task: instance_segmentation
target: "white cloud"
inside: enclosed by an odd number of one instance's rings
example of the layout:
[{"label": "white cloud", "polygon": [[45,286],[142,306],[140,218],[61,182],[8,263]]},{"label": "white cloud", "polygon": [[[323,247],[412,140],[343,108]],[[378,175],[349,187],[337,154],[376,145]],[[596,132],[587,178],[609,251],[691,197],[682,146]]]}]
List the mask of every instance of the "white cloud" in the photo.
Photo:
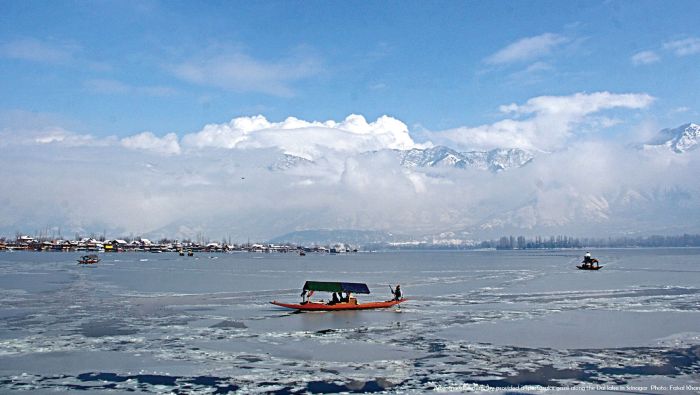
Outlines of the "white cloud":
[{"label": "white cloud", "polygon": [[653,51],[643,51],[635,54],[631,57],[631,60],[634,65],[642,65],[655,63],[660,61],[660,57]]},{"label": "white cloud", "polygon": [[60,144],[66,146],[80,146],[101,145],[102,142],[90,135],[87,135],[71,132],[59,127],[53,127],[39,133],[30,141],[40,144]]},{"label": "white cloud", "polygon": [[654,98],[647,94],[615,94],[608,92],[597,92],[593,93],[578,93],[568,96],[541,96],[530,99],[523,105],[512,104],[499,107],[502,113],[548,115],[565,114],[574,117],[580,117],[592,113],[607,109],[618,107],[637,109],[646,107],[652,103]]},{"label": "white cloud", "polygon": [[183,146],[189,148],[204,148],[209,147],[233,149],[274,148],[280,149],[289,154],[312,160],[319,156],[320,152],[327,149],[349,153],[356,153],[387,148],[392,149],[409,149],[417,146],[409,134],[408,128],[403,122],[388,116],[383,116],[369,124],[363,116],[352,114],[340,122],[333,121],[317,122],[310,122],[291,117],[277,123],[269,122],[264,116],[242,117],[236,118],[225,124],[208,124],[198,133],[185,135],[182,140]]},{"label": "white cloud", "polygon": [[433,133],[430,138],[434,141],[446,141],[470,149],[519,148],[530,150],[551,150],[561,146],[570,137],[574,134],[574,127],[589,123],[602,127],[617,124],[599,117],[587,117],[600,111],[617,108],[638,109],[648,107],[655,99],[647,94],[615,94],[607,92],[596,92],[594,93],[579,93],[568,96],[541,96],[530,99],[524,104],[510,104],[499,107],[502,113],[514,116],[514,118],[502,120],[491,124],[474,127],[464,127]]},{"label": "white cloud", "polygon": [[[159,137],[150,132],[146,132],[123,138],[119,142],[122,146],[130,149],[147,150],[162,154],[180,154],[182,148],[192,151],[212,148],[245,150],[262,149],[271,149],[312,160],[322,157],[330,150],[347,156],[369,151],[388,149],[407,149],[423,147],[431,143],[418,144],[412,139],[406,124],[390,116],[382,116],[369,123],[363,116],[352,114],[339,122],[331,120],[323,122],[302,120],[294,117],[290,117],[281,122],[270,122],[262,115],[235,118],[227,123],[206,125],[201,131],[184,135],[181,142],[176,134],[172,133]],[[8,124],[12,123],[14,131],[22,130],[21,137],[10,138],[10,131],[6,130],[0,137],[0,142],[5,143],[12,141],[22,143],[76,145],[102,145],[114,142],[114,138],[97,139],[89,135],[82,135],[48,124],[43,124],[26,130],[17,126],[18,122],[25,124],[34,118],[29,113],[17,119],[17,115],[7,114]],[[121,86],[117,84],[110,89],[117,89]],[[3,119],[0,113],[0,127]]]},{"label": "white cloud", "polygon": [[528,66],[523,72],[528,73],[533,73],[546,72],[552,70],[552,66],[549,64],[545,62],[538,61]]},{"label": "white cloud", "polygon": [[525,61],[535,59],[549,54],[557,47],[569,41],[566,37],[557,34],[549,33],[545,33],[537,36],[524,38],[512,43],[488,57],[484,60],[487,64],[498,65]]},{"label": "white cloud", "polygon": [[171,66],[170,70],[175,76],[192,83],[239,92],[258,92],[281,97],[287,97],[295,95],[291,84],[297,81],[311,77],[320,73],[322,69],[319,61],[312,56],[300,56],[273,62],[267,62],[253,58],[243,53],[235,53],[231,54],[220,54],[213,56],[203,56],[185,61]]},{"label": "white cloud", "polygon": [[105,62],[86,59],[81,57],[83,48],[79,44],[69,41],[47,40],[42,40],[34,38],[23,38],[3,43],[0,43],[0,57],[47,64],[65,66],[78,67],[97,72],[107,72],[112,70],[112,66]]},{"label": "white cloud", "polygon": [[[369,123],[357,115],[343,121],[311,122],[290,118],[277,124],[260,117],[240,117],[225,125],[209,125],[214,129],[227,127],[263,148],[233,149],[210,149],[230,140],[223,136],[214,144],[180,150],[175,134],[159,137],[147,132],[104,146],[65,146],[71,134],[45,128],[42,143],[0,147],[0,165],[11,188],[0,188],[0,233],[57,225],[71,234],[79,229],[106,230],[110,233],[178,236],[179,229],[197,229],[206,236],[215,238],[230,233],[235,241],[262,240],[297,229],[372,229],[415,234],[473,229],[482,224],[498,235],[509,232],[507,226],[520,230],[573,232],[588,235],[633,228],[643,220],[652,231],[670,224],[681,231],[699,229],[700,193],[696,180],[700,149],[681,155],[661,151],[646,152],[591,135],[584,140],[567,140],[565,146],[549,154],[539,154],[528,166],[495,174],[471,169],[404,169],[389,152],[357,156],[363,138],[406,128],[388,119]],[[526,119],[506,119],[483,129],[525,131],[538,138],[546,122],[574,121],[602,126],[613,122],[598,112],[608,108],[641,108],[651,100],[639,95],[615,95],[602,93],[540,98],[503,107],[506,112]],[[268,130],[273,136],[288,133],[295,138],[301,136],[307,143],[325,133],[335,138],[343,137],[346,150],[337,150],[333,144],[316,147],[324,155],[288,171],[271,171],[268,166],[280,158],[276,140],[267,135]],[[689,199],[670,204],[662,198],[679,185],[688,189]],[[581,109],[561,111],[559,101]],[[386,147],[394,138],[376,144]],[[582,228],[589,220],[594,226]]]},{"label": "white cloud", "polygon": [[667,42],[663,44],[664,49],[672,51],[675,55],[680,56],[685,56],[692,55],[700,53],[700,38],[696,37],[689,37],[689,38]]},{"label": "white cloud", "polygon": [[530,85],[540,83],[545,76],[551,76],[554,69],[552,65],[546,62],[538,61],[529,65],[523,69],[512,73],[508,76],[508,80],[512,83],[520,85]]},{"label": "white cloud", "polygon": [[15,59],[47,63],[65,63],[72,60],[74,54],[78,49],[75,45],[67,44],[51,43],[31,38],[25,38],[4,43],[0,47],[0,56]]},{"label": "white cloud", "polygon": [[56,145],[66,147],[97,146],[103,146],[115,142],[113,137],[98,138],[89,134],[84,134],[74,131],[80,128],[78,123],[65,118],[56,114],[46,113],[41,113],[19,110],[10,110],[8,111],[0,111],[0,147],[16,145]]},{"label": "white cloud", "polygon": [[143,133],[121,139],[121,145],[127,148],[132,149],[151,151],[156,153],[169,155],[174,154],[179,154],[181,151],[177,135],[174,133],[170,133],[160,138],[149,132],[141,132]]},{"label": "white cloud", "polygon": [[171,96],[177,92],[172,88],[164,86],[137,86],[129,85],[118,80],[106,79],[91,79],[84,82],[84,86],[89,90],[95,93],[106,94],[141,94],[149,96]]}]

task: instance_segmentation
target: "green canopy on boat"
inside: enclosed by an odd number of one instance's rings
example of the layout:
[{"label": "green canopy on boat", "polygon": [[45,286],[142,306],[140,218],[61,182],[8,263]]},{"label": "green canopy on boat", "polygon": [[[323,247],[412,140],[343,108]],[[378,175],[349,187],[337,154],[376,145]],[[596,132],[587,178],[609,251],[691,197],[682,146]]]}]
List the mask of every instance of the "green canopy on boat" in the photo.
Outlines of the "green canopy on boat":
[{"label": "green canopy on boat", "polygon": [[358,294],[368,294],[370,293],[369,289],[365,283],[332,282],[306,281],[303,288],[304,290],[308,290],[328,292],[350,292]]}]

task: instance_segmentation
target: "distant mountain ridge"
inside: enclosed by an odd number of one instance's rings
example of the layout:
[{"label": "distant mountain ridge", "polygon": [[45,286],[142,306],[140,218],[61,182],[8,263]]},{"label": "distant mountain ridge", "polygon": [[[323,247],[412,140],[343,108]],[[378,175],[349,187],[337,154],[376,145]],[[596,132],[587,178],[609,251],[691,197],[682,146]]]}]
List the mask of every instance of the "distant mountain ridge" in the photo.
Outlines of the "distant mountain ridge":
[{"label": "distant mountain ridge", "polygon": [[[522,167],[534,159],[532,154],[524,150],[515,148],[507,149],[494,149],[487,151],[460,151],[444,146],[436,146],[424,149],[416,148],[408,150],[388,149],[376,151],[371,151],[360,153],[361,156],[368,157],[389,152],[394,155],[401,166],[409,169],[430,168],[437,168],[476,169],[494,172],[504,171],[509,169]],[[285,153],[267,167],[271,171],[284,171],[302,165],[308,165],[316,162],[300,157]]]},{"label": "distant mountain ridge", "polygon": [[656,138],[643,146],[645,149],[665,147],[674,152],[681,153],[697,149],[700,141],[700,125],[693,123],[688,123],[672,129],[665,129],[661,130]]},{"label": "distant mountain ridge", "polygon": [[273,171],[282,171],[301,165],[308,164],[312,164],[313,162],[305,158],[289,154],[284,154],[276,159],[276,161],[268,166],[268,170]]},{"label": "distant mountain ridge", "polygon": [[473,168],[495,172],[506,170],[512,168],[522,167],[531,161],[535,157],[530,153],[518,148],[508,149],[495,149],[488,151],[478,151],[460,152],[444,146],[437,146],[432,148],[420,149],[414,149],[403,151],[397,150],[401,165],[408,168],[430,167]]}]

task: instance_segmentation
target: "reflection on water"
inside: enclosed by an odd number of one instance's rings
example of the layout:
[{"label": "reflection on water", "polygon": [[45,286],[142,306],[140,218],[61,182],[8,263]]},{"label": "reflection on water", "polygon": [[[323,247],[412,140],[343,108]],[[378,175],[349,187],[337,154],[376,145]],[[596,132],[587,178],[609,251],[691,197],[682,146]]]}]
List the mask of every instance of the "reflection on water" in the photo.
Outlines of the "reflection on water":
[{"label": "reflection on water", "polygon": [[[79,389],[93,391],[245,393],[256,392],[293,393],[467,391],[528,385],[548,387],[596,384],[655,383],[672,378],[674,384],[692,384],[700,364],[700,251],[695,249],[596,250],[605,268],[599,272],[576,271],[580,251],[507,251],[358,253],[349,255],[219,254],[217,259],[198,259],[170,254],[104,254],[99,265],[86,269],[75,264],[75,253],[0,253],[0,389],[46,391]],[[300,288],[306,280],[366,282],[373,292],[360,300],[387,300],[391,285],[399,283],[410,301],[398,309],[322,313],[294,313],[269,304],[269,300],[298,301]]]}]

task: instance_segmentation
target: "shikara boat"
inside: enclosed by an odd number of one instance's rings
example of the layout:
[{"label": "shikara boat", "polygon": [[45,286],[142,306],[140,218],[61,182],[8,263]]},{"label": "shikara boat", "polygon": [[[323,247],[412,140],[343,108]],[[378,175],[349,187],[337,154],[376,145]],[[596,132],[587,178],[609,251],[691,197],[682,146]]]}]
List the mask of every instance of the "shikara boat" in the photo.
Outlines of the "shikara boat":
[{"label": "shikara boat", "polygon": [[330,311],[353,310],[358,310],[386,308],[398,305],[407,300],[404,298],[397,300],[379,301],[360,303],[351,294],[368,294],[371,292],[365,283],[330,282],[308,281],[304,284],[303,292],[312,294],[316,291],[323,292],[329,292],[338,294],[342,293],[346,293],[346,298],[341,297],[337,303],[332,300],[326,303],[322,301],[308,301],[300,303],[284,303],[275,301],[269,302],[275,305],[300,311]]},{"label": "shikara boat", "polygon": [[595,266],[581,265],[577,265],[579,266],[575,266],[580,270],[598,270],[604,267],[602,266]]},{"label": "shikara boat", "polygon": [[599,260],[595,258],[591,258],[589,254],[587,256],[581,264],[576,266],[579,270],[598,270],[602,268],[602,267],[604,267],[599,265]]},{"label": "shikara boat", "polygon": [[99,262],[100,258],[95,254],[89,254],[91,255],[86,255],[81,257],[78,261],[78,264],[95,264]]}]

